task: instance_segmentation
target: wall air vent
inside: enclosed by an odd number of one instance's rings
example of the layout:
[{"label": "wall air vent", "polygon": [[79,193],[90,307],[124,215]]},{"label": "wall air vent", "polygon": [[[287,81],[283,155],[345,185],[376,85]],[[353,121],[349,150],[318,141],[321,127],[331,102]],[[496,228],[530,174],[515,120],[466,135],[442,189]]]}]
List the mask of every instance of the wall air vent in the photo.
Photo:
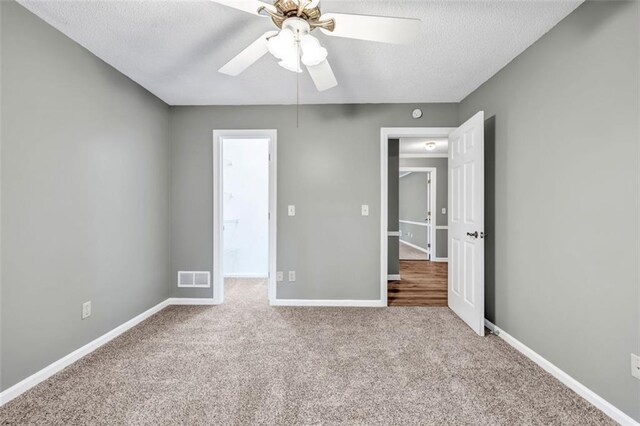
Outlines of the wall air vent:
[{"label": "wall air vent", "polygon": [[178,287],[195,288],[210,288],[210,271],[178,271]]}]

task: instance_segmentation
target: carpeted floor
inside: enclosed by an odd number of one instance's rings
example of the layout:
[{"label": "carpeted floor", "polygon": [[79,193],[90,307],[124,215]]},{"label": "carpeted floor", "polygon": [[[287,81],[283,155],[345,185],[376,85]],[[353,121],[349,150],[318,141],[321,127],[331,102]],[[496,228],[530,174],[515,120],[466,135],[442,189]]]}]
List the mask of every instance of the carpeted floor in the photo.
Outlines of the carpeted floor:
[{"label": "carpeted floor", "polygon": [[447,308],[315,308],[269,307],[266,302],[266,284],[262,281],[238,280],[227,283],[227,302],[221,306],[171,306],[0,409],[0,424],[84,425],[273,424],[504,425],[598,425],[613,424],[603,414],[495,336],[478,337]]}]

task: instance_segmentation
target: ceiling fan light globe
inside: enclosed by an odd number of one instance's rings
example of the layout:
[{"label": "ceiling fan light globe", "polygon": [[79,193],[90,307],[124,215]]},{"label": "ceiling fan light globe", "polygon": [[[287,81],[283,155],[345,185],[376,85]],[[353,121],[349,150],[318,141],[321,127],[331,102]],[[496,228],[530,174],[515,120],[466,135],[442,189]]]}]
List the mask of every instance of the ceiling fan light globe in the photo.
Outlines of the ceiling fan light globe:
[{"label": "ceiling fan light globe", "polygon": [[326,49],[321,46],[317,38],[310,35],[307,35],[302,38],[301,43],[301,47],[303,55],[301,59],[304,64],[308,66],[314,66],[319,64],[323,62],[326,58],[328,53]]},{"label": "ceiling fan light globe", "polygon": [[327,50],[322,47],[317,48],[319,49],[314,49],[312,53],[306,52],[304,53],[301,59],[304,64],[308,66],[314,66],[319,64],[323,62],[327,57]]},{"label": "ceiling fan light globe", "polygon": [[279,59],[284,59],[293,50],[295,50],[295,41],[293,32],[286,28],[280,31],[277,35],[269,39],[267,43],[267,47],[270,53],[274,56]]},{"label": "ceiling fan light globe", "polygon": [[280,61],[278,63],[280,66],[292,72],[298,72],[298,73],[302,72],[302,70],[299,65],[297,56],[295,54],[291,55],[291,54],[286,56]]}]

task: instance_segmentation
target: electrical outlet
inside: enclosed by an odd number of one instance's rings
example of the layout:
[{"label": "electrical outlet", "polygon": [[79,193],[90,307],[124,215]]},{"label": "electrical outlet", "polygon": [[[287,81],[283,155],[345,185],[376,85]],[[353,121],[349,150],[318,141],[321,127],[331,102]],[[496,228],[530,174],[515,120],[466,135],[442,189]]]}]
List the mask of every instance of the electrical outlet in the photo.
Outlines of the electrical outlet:
[{"label": "electrical outlet", "polygon": [[631,356],[631,372],[632,376],[638,379],[640,379],[640,356],[636,355],[632,353]]},{"label": "electrical outlet", "polygon": [[89,317],[91,314],[91,301],[87,301],[82,304],[82,310],[81,319],[85,319]]},{"label": "electrical outlet", "polygon": [[295,211],[295,205],[289,205],[288,208],[288,216],[295,216],[296,212]]},{"label": "electrical outlet", "polygon": [[367,205],[362,205],[361,208],[361,215],[364,216],[369,216],[369,206]]},{"label": "electrical outlet", "polygon": [[284,280],[283,271],[277,271],[277,280],[278,282],[282,282]]},{"label": "electrical outlet", "polygon": [[294,271],[289,271],[288,274],[288,281],[291,282],[295,282],[296,280],[296,272]]},{"label": "electrical outlet", "polygon": [[442,208],[441,211],[441,212],[443,215],[446,214],[447,210],[446,208]]}]

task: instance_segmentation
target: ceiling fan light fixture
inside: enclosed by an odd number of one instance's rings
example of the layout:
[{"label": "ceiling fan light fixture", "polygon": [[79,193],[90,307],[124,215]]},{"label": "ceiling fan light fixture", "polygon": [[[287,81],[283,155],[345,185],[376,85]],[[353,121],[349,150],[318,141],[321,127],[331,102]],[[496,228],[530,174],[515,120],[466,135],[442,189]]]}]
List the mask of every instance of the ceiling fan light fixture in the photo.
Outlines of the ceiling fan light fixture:
[{"label": "ceiling fan light fixture", "polygon": [[302,72],[302,71],[298,63],[297,48],[295,36],[292,30],[288,28],[284,28],[275,36],[270,38],[267,42],[267,47],[270,53],[275,57],[280,60],[278,63],[281,67],[293,72]]},{"label": "ceiling fan light fixture", "polygon": [[283,68],[292,72],[296,72],[301,73],[302,71],[295,56],[291,56],[284,59],[278,62],[278,66],[279,65]]},{"label": "ceiling fan light fixture", "polygon": [[295,50],[295,38],[293,33],[290,29],[286,28],[280,31],[276,36],[269,38],[267,43],[267,47],[270,53],[278,59],[282,60],[291,54],[291,50]]},{"label": "ceiling fan light fixture", "polygon": [[434,141],[430,141],[425,143],[425,149],[428,151],[432,151],[436,149],[436,142]]},{"label": "ceiling fan light fixture", "polygon": [[322,47],[318,39],[313,36],[309,35],[305,35],[301,41],[302,58],[301,59],[304,64],[308,66],[314,66],[319,64],[323,62],[326,58],[328,53],[326,49]]}]

